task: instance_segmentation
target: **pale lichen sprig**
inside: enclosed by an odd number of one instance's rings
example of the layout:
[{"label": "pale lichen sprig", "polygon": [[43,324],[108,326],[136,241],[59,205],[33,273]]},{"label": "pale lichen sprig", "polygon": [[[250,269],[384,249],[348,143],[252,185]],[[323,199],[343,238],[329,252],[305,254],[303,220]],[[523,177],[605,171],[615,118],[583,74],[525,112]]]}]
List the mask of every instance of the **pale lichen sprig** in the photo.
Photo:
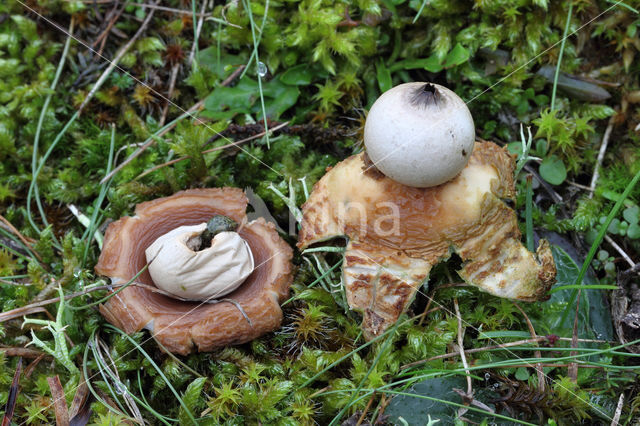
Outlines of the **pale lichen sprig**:
[{"label": "pale lichen sprig", "polygon": [[63,319],[65,304],[65,299],[63,291],[59,286],[58,291],[60,296],[60,300],[55,321],[25,318],[22,327],[26,324],[34,324],[43,326],[52,333],[54,341],[54,346],[52,347],[38,338],[35,334],[33,330],[31,330],[32,341],[27,345],[34,344],[45,352],[53,356],[56,361],[61,364],[74,376],[79,376],[80,372],[70,357],[64,332],[68,325],[63,325]]}]

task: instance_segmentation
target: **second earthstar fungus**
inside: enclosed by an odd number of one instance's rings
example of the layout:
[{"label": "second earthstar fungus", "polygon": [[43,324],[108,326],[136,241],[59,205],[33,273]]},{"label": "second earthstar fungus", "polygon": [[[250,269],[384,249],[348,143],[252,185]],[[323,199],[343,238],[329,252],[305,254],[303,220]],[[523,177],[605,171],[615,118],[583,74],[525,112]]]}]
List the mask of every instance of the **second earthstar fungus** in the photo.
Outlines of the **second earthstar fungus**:
[{"label": "second earthstar fungus", "polygon": [[303,217],[298,245],[301,250],[319,242],[343,236],[348,238],[343,267],[343,280],[349,306],[363,313],[363,332],[368,339],[379,335],[396,321],[409,306],[434,265],[457,253],[463,262],[459,275],[468,283],[496,296],[525,301],[543,300],[555,280],[556,270],[549,244],[542,239],[535,254],[530,252],[522,245],[515,211],[504,202],[515,197],[514,174],[515,158],[493,142],[476,143],[467,165],[455,178],[441,185],[427,188],[410,187],[390,179],[375,168],[364,153],[349,157],[332,168],[315,186],[303,209]]},{"label": "second earthstar fungus", "polygon": [[103,249],[95,269],[97,273],[109,277],[114,285],[128,283],[143,269],[136,281],[149,285],[154,285],[148,270],[143,270],[147,262],[144,251],[159,237],[181,226],[198,225],[217,215],[224,215],[239,224],[237,234],[248,243],[255,265],[254,270],[238,288],[213,303],[184,301],[153,292],[143,287],[129,286],[112,296],[100,309],[107,320],[129,334],[147,328],[159,342],[173,352],[185,355],[194,351],[209,351],[222,346],[245,343],[279,327],[282,320],[281,304],[287,297],[292,280],[292,248],[278,235],[274,225],[261,218],[248,222],[246,214],[247,199],[243,191],[237,188],[210,188],[181,191],[171,196],[139,204],[133,217],[124,217],[110,225],[106,232]]}]

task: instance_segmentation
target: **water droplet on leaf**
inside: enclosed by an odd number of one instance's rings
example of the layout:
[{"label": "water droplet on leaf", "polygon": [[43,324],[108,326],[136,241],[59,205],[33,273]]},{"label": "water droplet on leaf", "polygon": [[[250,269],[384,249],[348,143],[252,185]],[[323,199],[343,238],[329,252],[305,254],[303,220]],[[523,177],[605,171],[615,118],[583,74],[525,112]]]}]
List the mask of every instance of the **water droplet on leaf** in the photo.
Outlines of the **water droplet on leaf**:
[{"label": "water droplet on leaf", "polygon": [[268,68],[267,67],[264,63],[260,61],[257,66],[257,72],[260,77],[264,77],[266,76],[268,72]]}]

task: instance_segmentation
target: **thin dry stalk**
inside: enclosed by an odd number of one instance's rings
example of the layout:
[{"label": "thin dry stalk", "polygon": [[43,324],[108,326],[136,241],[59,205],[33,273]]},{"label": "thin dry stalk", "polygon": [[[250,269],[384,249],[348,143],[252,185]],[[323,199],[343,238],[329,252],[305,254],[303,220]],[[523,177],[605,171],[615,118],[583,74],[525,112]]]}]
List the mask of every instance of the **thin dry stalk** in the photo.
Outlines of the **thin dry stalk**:
[{"label": "thin dry stalk", "polygon": [[38,260],[42,261],[41,255],[34,250],[32,245],[34,242],[32,239],[28,239],[19,232],[4,216],[0,214],[0,222],[11,232],[18,237],[23,244],[31,250],[38,259]]},{"label": "thin dry stalk", "polygon": [[374,392],[369,400],[355,426],[360,426],[363,422],[366,417],[366,415],[370,408],[375,398],[376,394],[375,392]]},{"label": "thin dry stalk", "polygon": [[[544,392],[546,383],[545,382],[545,376],[542,367],[541,363],[537,363],[535,368],[536,370],[538,381],[538,388],[540,392]],[[532,338],[535,339],[538,337],[536,333],[533,325],[523,309],[519,305],[518,303],[514,301],[514,304],[522,314],[527,324]],[[541,358],[542,356],[540,351],[536,349],[534,353],[537,358]]]},{"label": "thin dry stalk", "polygon": [[427,305],[422,314],[420,314],[421,318],[418,325],[422,325],[428,313],[429,313],[441,308],[431,310],[429,309],[434,299],[432,298],[437,290],[453,287],[464,286],[468,285],[465,283],[447,283],[449,284],[444,284],[437,287],[432,290],[431,295],[426,297],[428,298]]},{"label": "thin dry stalk", "polygon": [[614,414],[614,416],[612,420],[611,426],[618,426],[622,411],[622,409],[624,401],[624,393],[620,394],[620,395],[616,410]]},{"label": "thin dry stalk", "polygon": [[[576,349],[578,341],[578,325],[579,309],[581,293],[581,289],[579,289],[576,300],[576,310],[574,320],[572,338],[571,347]],[[568,370],[568,377],[575,383],[577,383],[578,363],[574,362],[569,365]],[[577,355],[577,352],[573,351],[569,353],[571,357]]]},{"label": "thin dry stalk", "polygon": [[178,63],[173,65],[171,72],[169,88],[167,95],[167,99],[163,108],[162,114],[159,123],[160,127],[164,126],[173,94],[175,87],[175,85],[180,64]]},{"label": "thin dry stalk", "polygon": [[195,57],[195,54],[199,38],[202,28],[204,21],[204,14],[208,0],[203,0],[202,6],[200,12],[200,17],[197,23],[195,37],[190,54],[188,60],[188,65],[191,66]]},{"label": "thin dry stalk", "polygon": [[[126,2],[125,5],[132,5],[143,8],[148,9],[152,9],[178,14],[189,15],[193,15],[193,12],[191,10],[187,10],[172,8],[164,6],[154,5],[153,4]],[[196,13],[196,17],[208,17],[214,15],[211,13]],[[115,0],[106,0],[109,2]],[[88,0],[92,2],[95,0]]]},{"label": "thin dry stalk", "polygon": [[[17,318],[27,315],[38,313],[44,313],[51,320],[55,320],[52,314],[42,307],[30,307],[32,308],[25,309],[19,313],[16,312],[16,315],[9,315],[5,318],[3,313],[0,314],[0,322],[8,321]],[[6,311],[7,314],[12,311]],[[26,326],[31,328],[31,325]],[[20,309],[19,307],[15,309]]]},{"label": "thin dry stalk", "polygon": [[635,263],[627,253],[608,235],[605,234],[605,239],[620,255],[632,268],[635,266]]},{"label": "thin dry stalk", "polygon": [[[152,292],[156,293],[182,301],[187,301],[192,302],[193,300],[182,298],[153,286],[135,281],[130,283],[101,285],[89,288],[73,293],[64,296],[65,301],[71,299],[88,294],[95,291],[108,290],[119,287],[126,286],[133,286],[140,287]],[[43,307],[60,301],[60,296],[53,298],[23,306],[15,309],[0,313],[0,323],[34,313],[43,312],[47,314],[51,320],[53,319],[50,313]],[[234,299],[218,299],[205,302],[208,303],[220,303],[224,302],[233,304],[251,325],[251,321],[240,305]],[[67,338],[71,344],[73,343]]]},{"label": "thin dry stalk", "polygon": [[[458,303],[457,298],[454,298],[454,306],[457,319],[458,323],[458,337],[457,335],[458,348],[461,358],[463,366],[465,370],[467,383],[467,390],[465,395],[462,395],[464,400],[473,401],[473,393],[472,382],[468,365],[464,349],[464,341],[463,343],[465,329],[463,328],[462,319]],[[468,410],[461,407],[458,411],[458,417],[462,417]]]},{"label": "thin dry stalk", "polygon": [[[175,128],[179,121],[177,118],[176,120],[169,125],[167,125],[167,128],[160,132],[156,136],[151,138],[141,146],[119,165],[116,167],[101,180],[99,184],[104,184],[123,168],[140,155],[148,148],[155,143],[157,138],[160,138]],[[244,69],[244,65],[239,67],[226,79],[221,84],[221,86],[227,86],[237,78],[241,74]],[[187,110],[183,115],[188,116],[192,116],[194,112],[204,108],[204,98]],[[200,123],[204,123],[199,118],[194,117]]]},{"label": "thin dry stalk", "polygon": [[[177,125],[179,120],[175,120],[174,122],[167,126],[167,128],[158,133],[155,137],[151,137],[148,141],[143,144],[120,164],[116,167],[101,180],[99,184],[104,184],[123,168],[144,152],[148,148],[156,142],[156,138],[157,140],[172,130]],[[204,106],[204,98],[191,107],[185,114],[189,115],[200,109]]]},{"label": "thin dry stalk", "polygon": [[78,114],[81,114],[84,108],[97,92],[106,80],[122,58],[128,51],[135,42],[142,34],[146,29],[150,22],[154,14],[155,10],[152,9],[141,24],[138,30],[132,38],[118,51],[116,55],[94,85],[78,109]]},{"label": "thin dry stalk", "polygon": [[22,357],[18,361],[16,369],[11,386],[10,386],[5,407],[5,412],[2,418],[1,426],[9,426],[12,422],[12,421],[19,391],[19,385],[20,377],[22,369]]},{"label": "thin dry stalk", "polygon": [[51,278],[49,283],[34,297],[32,303],[40,302],[47,299],[51,295],[57,291],[59,284],[55,279]]},{"label": "thin dry stalk", "polygon": [[124,11],[126,7],[124,5],[118,10],[117,8],[118,4],[116,3],[113,8],[110,14],[110,18],[106,28],[105,29],[92,44],[93,49],[100,43],[99,50],[98,48],[97,54],[94,55],[94,61],[101,57],[105,47],[108,36],[112,29],[115,24]]},{"label": "thin dry stalk", "polygon": [[[278,130],[286,126],[290,122],[285,122],[271,129],[267,132],[262,132],[260,133],[241,140],[217,147],[202,151],[201,154],[205,154],[214,152],[237,146],[243,143],[260,138],[267,134],[269,132],[273,132]],[[136,177],[134,180],[142,179],[143,177],[160,169],[177,163],[186,160],[192,157],[188,156],[184,156],[155,166],[145,171]]]},{"label": "thin dry stalk", "polygon": [[[534,344],[543,342],[547,340],[543,335],[534,339],[528,339],[495,345],[487,346],[480,348],[469,349],[464,351],[465,354],[470,354],[489,350],[500,349],[527,344]],[[415,361],[404,365],[399,369],[403,370],[427,363],[434,360],[443,359],[459,356],[461,352],[453,352],[439,355],[422,360]]]},{"label": "thin dry stalk", "polygon": [[590,192],[589,198],[592,198],[594,193],[597,182],[599,177],[599,173],[604,156],[606,152],[611,133],[613,128],[614,123],[614,119],[613,115],[610,119],[602,140],[597,158],[592,178],[589,189],[591,193]]},{"label": "thin dry stalk", "polygon": [[59,377],[57,375],[54,377],[48,377],[47,380],[51,393],[54,402],[53,402],[57,426],[69,426],[69,415],[68,408],[66,402],[64,390],[61,384]]},{"label": "thin dry stalk", "polygon": [[[110,354],[108,346],[96,335],[94,337],[94,342],[96,351],[95,352],[100,359],[103,368],[107,370],[117,392],[122,394],[122,396],[134,419],[140,424],[144,424],[144,419],[135,401],[130,395],[126,386],[120,379],[118,370],[113,359]],[[106,357],[110,363],[110,366],[105,358]]]},{"label": "thin dry stalk", "polygon": [[34,359],[27,367],[25,370],[24,375],[26,379],[29,379],[35,369],[42,359],[49,355],[45,353],[42,353]]},{"label": "thin dry stalk", "polygon": [[49,356],[49,355],[37,350],[28,348],[20,347],[8,347],[0,346],[0,352],[4,353],[8,356],[16,356],[24,358],[36,359],[42,355]]}]

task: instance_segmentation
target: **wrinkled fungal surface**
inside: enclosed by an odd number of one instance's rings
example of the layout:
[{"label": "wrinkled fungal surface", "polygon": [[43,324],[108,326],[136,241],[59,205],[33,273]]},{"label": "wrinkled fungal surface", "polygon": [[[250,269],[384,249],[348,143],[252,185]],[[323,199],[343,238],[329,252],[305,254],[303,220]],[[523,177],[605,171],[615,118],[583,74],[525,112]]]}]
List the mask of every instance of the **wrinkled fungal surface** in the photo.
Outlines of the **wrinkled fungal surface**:
[{"label": "wrinkled fungal surface", "polygon": [[[208,351],[222,346],[245,343],[279,327],[282,319],[280,304],[286,299],[292,279],[292,248],[279,237],[274,225],[261,218],[248,223],[246,215],[247,198],[242,190],[235,188],[213,188],[182,191],[172,196],[138,204],[134,217],[124,217],[109,225],[105,236],[103,249],[95,269],[98,274],[110,277],[113,283],[127,283],[146,265],[145,250],[155,239],[178,226],[201,224],[215,215],[225,215],[240,223],[237,233],[249,243],[255,262],[255,269],[240,287],[224,297],[235,301],[249,318],[250,324],[235,304],[226,302],[212,304],[180,301],[139,287],[130,286],[116,294],[100,307],[100,311],[109,322],[131,334],[147,327],[157,340],[173,352],[185,355],[193,351]],[[154,284],[146,269],[136,280],[149,285]]]},{"label": "wrinkled fungal surface", "polygon": [[476,143],[468,165],[451,181],[432,188],[416,188],[403,185],[384,176],[373,167],[363,153],[348,158],[329,170],[315,186],[311,195],[303,207],[303,219],[298,245],[302,249],[316,243],[340,236],[348,237],[343,268],[343,280],[350,308],[363,312],[363,329],[367,338],[375,337],[395,322],[410,304],[417,290],[428,277],[432,266],[450,257],[451,253],[457,253],[463,262],[459,275],[468,283],[496,296],[525,301],[541,300],[555,281],[556,269],[548,243],[542,239],[535,254],[528,251],[521,243],[516,214],[503,200],[513,199],[515,195],[513,176],[515,165],[514,157],[493,142]]}]

